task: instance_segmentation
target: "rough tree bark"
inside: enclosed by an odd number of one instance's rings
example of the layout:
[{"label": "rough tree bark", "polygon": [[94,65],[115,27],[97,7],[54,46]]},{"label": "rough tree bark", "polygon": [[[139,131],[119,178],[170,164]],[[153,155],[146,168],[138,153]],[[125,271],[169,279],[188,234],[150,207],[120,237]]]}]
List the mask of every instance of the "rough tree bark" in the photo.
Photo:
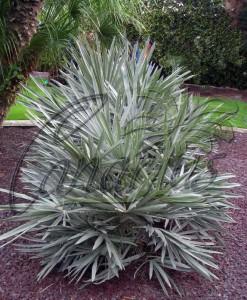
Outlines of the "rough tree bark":
[{"label": "rough tree bark", "polygon": [[233,20],[233,24],[234,26],[238,26],[238,17],[241,10],[246,3],[247,5],[247,1],[245,0],[225,0],[225,6],[226,10],[232,18]]},{"label": "rough tree bark", "polygon": [[[10,56],[0,59],[4,69],[7,70],[14,65],[22,66],[21,67],[24,77],[25,77],[29,70],[32,64],[32,60],[30,65],[23,65],[19,60],[22,50],[26,48],[29,44],[34,34],[36,33],[38,24],[37,16],[41,9],[44,0],[12,0],[10,8],[6,15],[6,28],[8,35],[14,36],[14,40],[15,46],[12,50],[10,58],[8,57]],[[3,120],[7,112],[9,107],[14,103],[16,93],[21,79],[17,76],[15,76],[9,80],[8,85],[0,95],[0,125]]]}]

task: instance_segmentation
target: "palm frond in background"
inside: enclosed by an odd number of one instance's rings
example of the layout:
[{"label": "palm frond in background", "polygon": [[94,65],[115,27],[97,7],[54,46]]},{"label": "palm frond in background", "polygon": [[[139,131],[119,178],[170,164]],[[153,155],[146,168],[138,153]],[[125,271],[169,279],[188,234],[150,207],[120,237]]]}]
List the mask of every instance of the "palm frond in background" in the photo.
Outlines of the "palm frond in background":
[{"label": "palm frond in background", "polygon": [[40,19],[40,26],[38,31],[32,40],[29,51],[41,51],[39,62],[40,68],[45,70],[55,68],[62,64],[65,53],[65,49],[69,47],[74,36],[93,34],[100,39],[102,44],[109,46],[114,38],[123,37],[127,24],[133,24],[139,31],[144,27],[138,19],[138,15],[140,8],[141,0],[129,1],[119,1],[105,0],[101,1],[87,0],[52,1],[46,0]]},{"label": "palm frond in background", "polygon": [[42,70],[53,70],[63,63],[65,54],[65,50],[69,45],[73,37],[78,35],[80,28],[80,13],[81,1],[70,0],[65,2],[51,1],[45,2],[45,5],[40,16],[40,22],[38,31],[36,35],[34,35],[29,47],[24,55],[28,61],[31,52],[39,53],[38,68]]},{"label": "palm frond in background", "polygon": [[[22,5],[23,13],[16,19],[11,16],[11,20],[21,20],[21,22],[13,26],[17,40],[24,35],[25,41],[19,41],[18,47],[12,37],[10,27],[10,23],[8,19],[10,10],[15,15],[19,12],[14,3],[8,0],[3,0],[0,4],[0,37],[1,45],[0,54],[1,66],[5,65],[5,70],[1,72],[0,93],[0,122],[2,122],[10,106],[14,102],[16,94],[20,86],[20,82],[26,80],[31,72],[36,70],[47,71],[55,75],[58,70],[64,63],[66,49],[70,46],[74,37],[83,36],[91,36],[94,38],[97,34],[101,40],[105,45],[109,45],[115,36],[119,39],[124,34],[127,24],[133,24],[139,31],[142,27],[138,14],[140,5],[143,0],[128,0],[120,1],[104,0],[100,1],[96,0],[56,0],[54,1],[48,0],[36,2],[31,2],[24,1]],[[2,53],[12,59],[15,58],[13,63],[6,65],[1,57]],[[15,56],[15,48],[18,49],[18,60]],[[23,9],[23,4],[27,5],[28,9]],[[30,31],[32,24],[35,24],[34,28]],[[39,21],[38,28],[36,28],[37,20]],[[29,12],[32,12],[31,17],[31,22]],[[24,27],[23,24],[29,24]]]}]

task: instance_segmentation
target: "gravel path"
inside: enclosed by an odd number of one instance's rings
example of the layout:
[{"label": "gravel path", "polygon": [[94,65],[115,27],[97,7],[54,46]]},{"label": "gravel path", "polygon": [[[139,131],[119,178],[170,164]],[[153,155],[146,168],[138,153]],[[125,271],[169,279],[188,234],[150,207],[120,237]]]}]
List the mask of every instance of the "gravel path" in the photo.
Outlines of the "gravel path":
[{"label": "gravel path", "polygon": [[[12,244],[0,250],[0,300],[99,300],[159,300],[166,299],[160,290],[159,285],[154,281],[149,281],[145,272],[134,281],[132,277],[133,269],[128,269],[120,275],[120,279],[116,279],[99,286],[90,286],[83,290],[79,290],[79,286],[69,285],[61,274],[53,274],[41,282],[37,282],[35,277],[39,269],[39,263],[15,251]],[[236,180],[243,185],[237,191],[246,198],[234,201],[240,209],[235,211],[233,215],[236,223],[227,226],[227,234],[225,238],[225,252],[219,259],[220,269],[218,273],[219,281],[211,283],[195,274],[176,274],[176,279],[184,291],[184,300],[214,300],[225,299],[234,300],[247,299],[246,289],[247,277],[247,207],[246,201],[247,193],[247,135],[238,133],[232,143],[220,142],[220,149],[226,156],[222,155],[214,162],[219,171],[231,172],[237,176]],[[21,154],[33,137],[35,132],[32,128],[27,129],[21,128],[5,128],[0,130],[0,187],[9,188],[13,171]],[[9,222],[0,221],[0,232],[5,232],[10,226]],[[0,203],[8,203],[8,196],[0,194]],[[171,294],[171,299],[181,299],[176,294]],[[16,190],[22,190],[19,182]]]}]

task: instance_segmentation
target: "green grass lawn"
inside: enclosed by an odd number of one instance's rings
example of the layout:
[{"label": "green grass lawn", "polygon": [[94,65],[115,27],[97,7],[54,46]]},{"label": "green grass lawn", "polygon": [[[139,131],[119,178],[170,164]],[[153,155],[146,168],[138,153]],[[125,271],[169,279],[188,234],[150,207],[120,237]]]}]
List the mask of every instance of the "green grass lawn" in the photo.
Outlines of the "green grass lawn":
[{"label": "green grass lawn", "polygon": [[[211,103],[210,101],[208,108],[208,111],[211,111],[218,107],[221,103],[221,107],[218,109],[220,113],[230,113],[231,115],[229,119],[222,124],[225,126],[230,127],[247,128],[247,102],[243,102],[238,100],[227,99],[223,99],[215,98],[216,99],[211,99]],[[205,99],[206,98],[200,97],[195,97],[195,102],[198,103],[202,103]]]},{"label": "green grass lawn", "polygon": [[[208,111],[212,110],[216,108],[219,104],[223,104],[222,105],[219,110],[220,112],[233,113],[229,120],[224,122],[223,126],[228,126],[242,128],[247,128],[247,102],[242,102],[237,100],[225,99],[213,99],[209,104]],[[26,108],[22,104],[18,103],[18,97],[17,100],[17,104],[13,105],[7,117],[7,120],[27,120],[28,118]],[[31,89],[35,91],[38,90],[34,83],[30,80],[28,84]],[[207,98],[199,97],[194,97],[196,103],[201,103]],[[39,79],[39,81],[45,84],[45,79]],[[26,93],[28,92],[23,92]]]},{"label": "green grass lawn", "polygon": [[[16,103],[11,108],[6,118],[6,120],[28,120],[29,118],[27,113],[27,109],[24,105],[20,103],[21,97],[22,96],[17,96]],[[30,79],[27,83],[29,89],[30,89],[35,92],[40,93],[40,92],[38,88],[34,82]],[[43,78],[36,78],[36,81],[45,85],[47,84],[47,79]],[[28,96],[29,93],[24,88],[21,93],[24,95]]]}]

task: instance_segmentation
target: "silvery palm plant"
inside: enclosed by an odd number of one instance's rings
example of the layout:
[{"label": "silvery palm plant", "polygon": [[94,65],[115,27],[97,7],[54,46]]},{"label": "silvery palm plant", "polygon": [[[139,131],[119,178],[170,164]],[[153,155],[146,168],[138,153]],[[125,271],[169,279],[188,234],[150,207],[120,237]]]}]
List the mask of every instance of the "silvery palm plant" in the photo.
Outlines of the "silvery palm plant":
[{"label": "silvery palm plant", "polygon": [[[177,288],[169,270],[189,272],[194,270],[208,279],[216,279],[212,269],[218,269],[213,256],[218,252],[219,233],[224,222],[232,222],[226,211],[233,206],[227,200],[233,196],[226,191],[236,185],[227,181],[232,176],[212,174],[208,166],[207,152],[211,151],[213,122],[211,113],[206,112],[206,104],[194,106],[192,97],[186,96],[181,88],[183,82],[190,74],[178,68],[167,78],[160,77],[160,71],[150,63],[153,48],[148,54],[144,49],[137,60],[138,45],[131,49],[127,41],[120,46],[114,42],[108,50],[102,49],[98,41],[93,48],[79,42],[76,48],[71,50],[72,58],[61,73],[67,84],[56,82],[50,87],[40,86],[40,94],[29,91],[30,98],[23,99],[32,109],[30,113],[41,130],[26,154],[22,182],[28,190],[28,195],[14,194],[25,201],[15,205],[15,210],[21,213],[14,215],[13,220],[24,222],[20,226],[0,236],[0,241],[8,239],[7,243],[28,235],[29,242],[18,246],[22,251],[33,253],[41,262],[42,268],[38,276],[40,280],[55,269],[64,272],[73,280],[88,283],[99,284],[116,276],[130,264],[135,263],[138,267],[135,276],[141,268],[147,268],[150,279],[155,276],[166,294],[168,286]],[[8,210],[7,206],[1,206],[1,210]]]}]

